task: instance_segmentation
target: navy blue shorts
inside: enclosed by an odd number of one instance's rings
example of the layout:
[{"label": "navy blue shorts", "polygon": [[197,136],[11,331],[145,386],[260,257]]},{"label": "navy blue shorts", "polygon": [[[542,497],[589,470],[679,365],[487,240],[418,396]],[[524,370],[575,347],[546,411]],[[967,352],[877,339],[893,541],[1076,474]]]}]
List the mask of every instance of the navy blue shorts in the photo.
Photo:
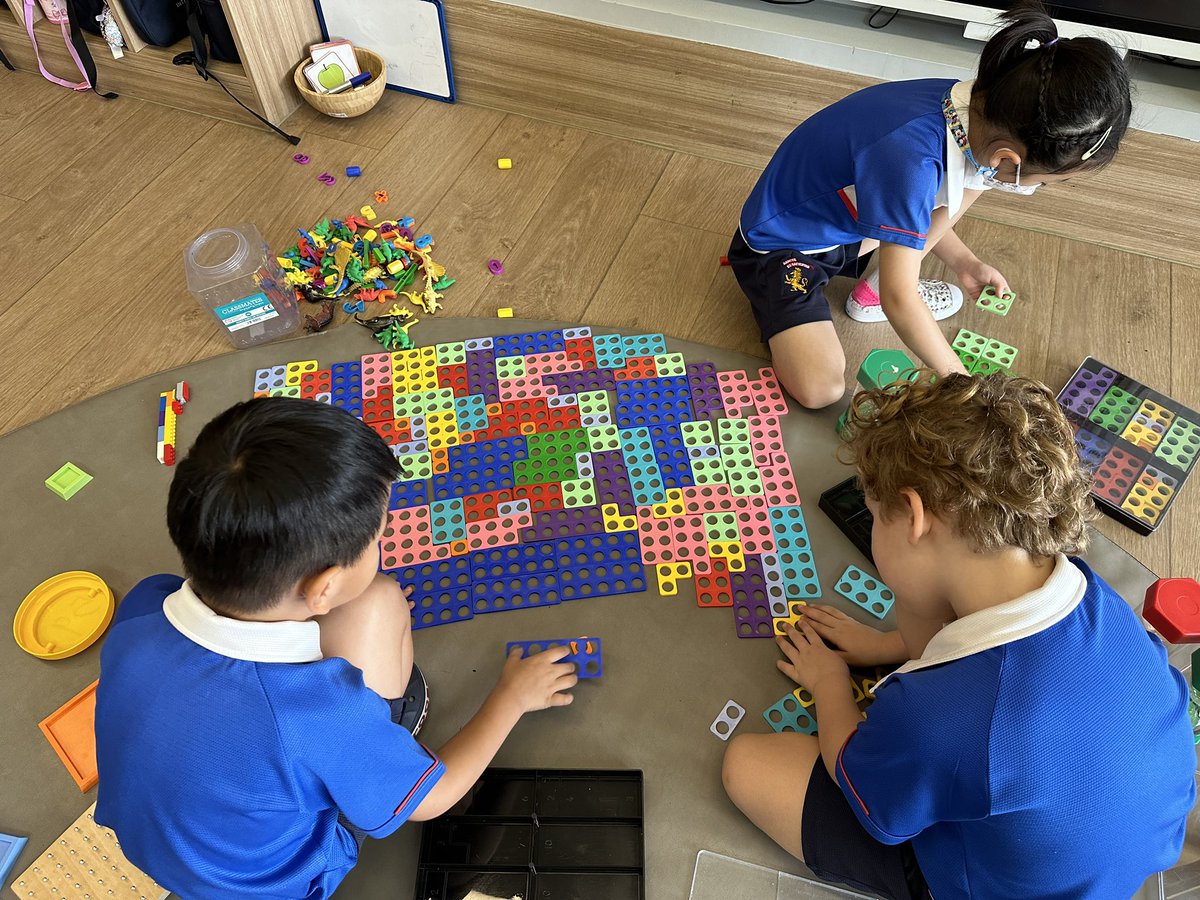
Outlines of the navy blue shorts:
[{"label": "navy blue shorts", "polygon": [[822,253],[811,255],[788,249],[758,253],[748,246],[739,229],[734,235],[727,258],[742,291],[749,299],[764,342],[786,329],[813,322],[832,320],[831,312],[824,294],[825,285],[834,276],[860,277],[871,257],[871,252],[860,258],[857,245],[842,246]]},{"label": "navy blue shorts", "polygon": [[830,777],[822,759],[818,756],[810,776],[802,815],[801,838],[805,864],[821,879],[889,900],[928,900],[930,894],[910,842],[894,845],[882,844],[867,832],[856,817],[840,787]]}]

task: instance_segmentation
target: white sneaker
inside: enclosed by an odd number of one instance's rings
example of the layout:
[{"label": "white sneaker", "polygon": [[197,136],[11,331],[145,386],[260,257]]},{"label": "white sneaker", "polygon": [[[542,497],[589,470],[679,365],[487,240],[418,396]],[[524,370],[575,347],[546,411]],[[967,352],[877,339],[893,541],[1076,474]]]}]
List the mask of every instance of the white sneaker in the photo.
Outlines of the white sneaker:
[{"label": "white sneaker", "polygon": [[[962,291],[959,287],[941,281],[931,280],[919,280],[918,290],[923,300],[931,312],[935,320],[941,320],[954,315],[961,309],[964,299]],[[859,303],[851,294],[846,301],[846,313],[852,319],[859,322],[870,323],[887,321],[881,304],[866,306]]]}]

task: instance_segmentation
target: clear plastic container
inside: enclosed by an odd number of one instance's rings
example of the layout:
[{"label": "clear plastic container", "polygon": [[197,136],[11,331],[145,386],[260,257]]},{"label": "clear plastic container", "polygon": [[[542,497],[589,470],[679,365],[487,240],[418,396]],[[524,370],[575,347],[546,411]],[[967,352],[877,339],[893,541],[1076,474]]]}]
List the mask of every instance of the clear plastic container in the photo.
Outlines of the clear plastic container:
[{"label": "clear plastic container", "polygon": [[294,292],[286,283],[283,272],[257,228],[249,223],[233,227],[213,229],[202,234],[184,252],[184,265],[189,290],[201,305],[210,311],[233,345],[240,349],[284,337],[297,330],[299,314]]}]

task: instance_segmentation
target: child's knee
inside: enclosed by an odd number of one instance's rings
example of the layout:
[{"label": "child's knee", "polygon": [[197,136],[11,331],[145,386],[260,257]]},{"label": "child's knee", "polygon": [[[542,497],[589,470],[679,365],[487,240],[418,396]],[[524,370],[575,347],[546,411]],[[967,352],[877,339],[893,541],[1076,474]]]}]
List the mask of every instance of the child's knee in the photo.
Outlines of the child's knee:
[{"label": "child's knee", "polygon": [[839,401],[845,395],[845,383],[841,372],[833,373],[807,372],[802,375],[787,376],[780,372],[780,381],[785,390],[803,407],[815,410],[822,409]]},{"label": "child's knee", "polygon": [[381,573],[374,580],[359,600],[367,606],[365,612],[374,626],[391,632],[408,630],[411,626],[411,615],[409,605],[403,589],[391,578]]},{"label": "child's knee", "polygon": [[751,766],[751,735],[736,735],[729,740],[723,759],[722,770],[722,784],[730,798],[736,800],[746,779],[752,777],[752,772],[748,771]]}]

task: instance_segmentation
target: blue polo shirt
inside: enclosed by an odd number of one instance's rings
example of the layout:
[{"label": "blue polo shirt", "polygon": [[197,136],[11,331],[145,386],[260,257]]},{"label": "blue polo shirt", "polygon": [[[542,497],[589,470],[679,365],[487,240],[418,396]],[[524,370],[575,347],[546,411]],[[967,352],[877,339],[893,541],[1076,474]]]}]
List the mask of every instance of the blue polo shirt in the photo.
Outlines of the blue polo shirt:
[{"label": "blue polo shirt", "polygon": [[946,169],[947,129],[941,103],[954,81],[946,78],[882,83],[853,93],[805,120],[782,142],[745,203],[740,220],[742,235],[750,247],[761,252],[786,249],[813,252],[872,238],[923,250]]},{"label": "blue polo shirt", "polygon": [[187,898],[327,898],[357,861],[357,842],[338,821],[338,813],[376,839],[392,833],[409,817],[444,772],[442,764],[390,718],[388,703],[364,685],[361,671],[341,658],[322,659],[316,622],[243,622],[216,615],[178,576],[160,575],[143,580],[125,597],[102,651],[96,713],[96,733],[99,779],[95,821],[114,830],[128,859],[169,890]]},{"label": "blue polo shirt", "polygon": [[1083,563],[1060,556],[1046,586],[1011,602],[958,619],[933,638],[922,657],[880,682],[867,718],[847,740],[838,758],[837,779],[862,825],[882,843],[910,841],[933,895],[938,898],[1059,898],[1106,900],[1131,896],[1150,875],[1173,866],[1181,853],[1188,813],[1195,799],[1196,754],[1187,714],[1188,690],[1181,674],[1167,665],[1164,646],[1148,633],[1128,605]]}]

